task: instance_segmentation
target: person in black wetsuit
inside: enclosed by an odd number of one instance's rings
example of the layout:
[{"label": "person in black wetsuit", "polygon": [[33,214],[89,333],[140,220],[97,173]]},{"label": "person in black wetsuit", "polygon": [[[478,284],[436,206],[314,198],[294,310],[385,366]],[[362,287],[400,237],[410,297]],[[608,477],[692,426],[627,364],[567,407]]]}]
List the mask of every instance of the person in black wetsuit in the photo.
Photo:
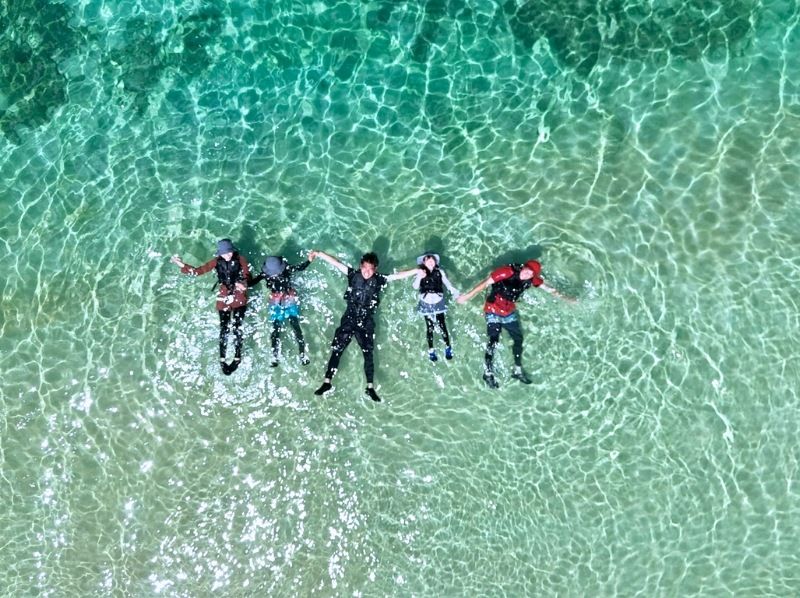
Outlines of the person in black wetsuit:
[{"label": "person in black wetsuit", "polygon": [[271,344],[273,355],[271,366],[276,368],[279,364],[280,348],[280,336],[284,323],[288,321],[294,332],[298,347],[301,362],[304,366],[310,362],[299,320],[300,308],[296,290],[292,285],[291,278],[292,274],[306,269],[311,264],[312,257],[298,264],[288,265],[287,261],[281,256],[269,256],[263,263],[261,274],[247,281],[250,288],[263,280],[270,290],[269,307],[269,318],[272,323]]},{"label": "person in black wetsuit", "polygon": [[341,355],[354,336],[362,351],[364,359],[364,370],[367,382],[366,393],[373,401],[381,401],[373,386],[374,368],[373,346],[374,342],[374,314],[380,302],[380,294],[388,282],[412,276],[418,272],[416,268],[389,275],[384,275],[377,272],[378,256],[372,252],[364,254],[357,270],[350,267],[322,251],[311,251],[308,258],[319,257],[348,277],[348,287],[344,297],[347,303],[346,309],[334,334],[331,353],[323,383],[314,393],[320,396],[332,389],[331,381],[338,368]]},{"label": "person in black wetsuit", "polygon": [[527,289],[533,286],[549,293],[554,296],[575,303],[575,300],[565,296],[545,283],[541,273],[541,264],[536,260],[529,260],[523,264],[511,264],[495,269],[488,278],[466,293],[458,298],[457,302],[463,304],[479,292],[491,286],[491,290],[484,304],[483,310],[487,324],[488,341],[485,353],[485,366],[483,378],[487,386],[491,388],[499,387],[494,375],[493,362],[495,348],[499,340],[501,331],[505,329],[512,339],[515,368],[511,377],[527,385],[532,382],[522,368],[523,334],[515,304]]},{"label": "person in black wetsuit", "polygon": [[[219,353],[220,364],[224,374],[229,375],[237,369],[241,361],[243,338],[241,328],[247,305],[247,280],[249,273],[249,266],[247,260],[239,254],[230,239],[223,239],[218,242],[216,256],[201,266],[195,267],[187,264],[177,255],[172,256],[171,262],[180,267],[182,273],[197,276],[215,270],[218,278],[218,292],[216,304],[220,320]],[[230,329],[231,319],[233,319],[233,325],[235,356],[231,363],[226,362],[227,340]]]}]

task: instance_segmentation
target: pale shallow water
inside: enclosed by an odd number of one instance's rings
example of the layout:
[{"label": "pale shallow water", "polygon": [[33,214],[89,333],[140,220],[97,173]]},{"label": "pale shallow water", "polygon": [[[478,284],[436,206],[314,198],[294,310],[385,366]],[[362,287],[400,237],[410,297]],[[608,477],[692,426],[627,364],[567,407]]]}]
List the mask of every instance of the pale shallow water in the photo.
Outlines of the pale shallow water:
[{"label": "pale shallow water", "polygon": [[[800,88],[800,12],[795,2],[604,2],[591,6],[573,2],[64,2],[21,1],[0,3],[0,220],[7,273],[2,277],[0,419],[0,588],[8,596],[340,596],[634,596],[792,596],[800,594],[800,491],[798,487],[798,339]],[[538,256],[550,283],[579,301],[572,306],[531,290],[521,303],[531,387],[513,383],[507,338],[497,358],[501,390],[490,392],[480,380],[485,329],[478,300],[450,309],[456,360],[429,364],[410,281],[392,283],[380,308],[376,381],[384,403],[365,399],[359,351],[348,348],[331,397],[314,398],[343,302],[344,279],[321,261],[297,276],[312,364],[302,368],[288,335],[281,368],[271,369],[263,286],[253,291],[243,365],[230,379],[218,372],[212,278],[182,278],[167,258],[177,252],[196,265],[211,257],[217,239],[230,236],[256,266],[270,253],[298,261],[309,248],[323,249],[354,265],[362,251],[377,249],[385,272],[407,267],[425,249],[439,250],[452,281],[464,291],[506,261]]]}]

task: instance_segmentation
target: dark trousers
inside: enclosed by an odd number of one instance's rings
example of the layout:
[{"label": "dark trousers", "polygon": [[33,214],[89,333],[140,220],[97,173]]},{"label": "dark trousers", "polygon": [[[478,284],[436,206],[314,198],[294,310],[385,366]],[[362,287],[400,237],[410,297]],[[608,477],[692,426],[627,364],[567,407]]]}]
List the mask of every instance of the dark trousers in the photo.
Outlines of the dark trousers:
[{"label": "dark trousers", "polygon": [[230,331],[230,327],[231,319],[233,319],[233,326],[235,357],[241,359],[243,336],[241,328],[242,323],[246,310],[246,305],[232,310],[218,311],[220,322],[220,328],[219,345],[220,359],[225,359],[227,350],[227,338]]},{"label": "dark trousers", "polygon": [[450,339],[446,324],[444,312],[433,315],[426,315],[424,319],[426,324],[426,336],[429,349],[433,350],[433,339],[435,326],[437,325],[441,331],[444,342],[449,348],[450,344]]},{"label": "dark trousers", "polygon": [[[284,322],[280,321],[273,321],[273,326],[271,336],[271,345],[274,357],[277,359],[280,351],[280,335],[282,331]],[[300,354],[305,352],[305,343],[302,331],[300,327],[299,318],[295,316],[292,316],[288,318],[289,323],[293,330],[295,338],[298,344]]]},{"label": "dark trousers", "polygon": [[523,334],[521,325],[518,319],[509,323],[488,323],[487,327],[488,341],[485,354],[485,365],[488,372],[493,371],[493,360],[495,348],[500,339],[501,330],[505,329],[513,341],[513,353],[515,365],[521,368],[522,362],[523,340]]},{"label": "dark trousers", "polygon": [[374,339],[374,322],[371,317],[360,321],[346,316],[341,319],[340,325],[335,332],[331,346],[332,350],[326,371],[325,378],[331,380],[338,368],[342,353],[354,337],[362,350],[364,361],[364,370],[367,382],[372,384],[374,373],[374,357],[373,353]]}]

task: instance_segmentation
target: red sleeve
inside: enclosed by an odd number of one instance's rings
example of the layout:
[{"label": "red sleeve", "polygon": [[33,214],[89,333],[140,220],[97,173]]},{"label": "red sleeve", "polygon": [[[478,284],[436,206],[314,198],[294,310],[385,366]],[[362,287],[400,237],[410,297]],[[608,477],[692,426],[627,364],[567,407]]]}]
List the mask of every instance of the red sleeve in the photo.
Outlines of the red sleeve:
[{"label": "red sleeve", "polygon": [[490,276],[494,282],[499,282],[508,278],[514,275],[514,269],[510,266],[503,266],[493,271]]},{"label": "red sleeve", "polygon": [[181,267],[181,272],[185,274],[196,275],[201,275],[206,273],[210,271],[216,267],[217,260],[216,256],[209,261],[201,266],[196,268],[192,266],[186,265],[182,268]]}]

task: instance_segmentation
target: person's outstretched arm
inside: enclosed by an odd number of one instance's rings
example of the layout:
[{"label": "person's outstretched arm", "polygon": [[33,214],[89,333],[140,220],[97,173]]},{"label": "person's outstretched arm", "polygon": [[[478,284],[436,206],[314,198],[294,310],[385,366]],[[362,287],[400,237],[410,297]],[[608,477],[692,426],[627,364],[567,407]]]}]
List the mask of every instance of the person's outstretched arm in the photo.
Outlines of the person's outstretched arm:
[{"label": "person's outstretched arm", "polygon": [[412,282],[412,287],[417,290],[420,288],[421,283],[422,279],[427,276],[427,270],[421,267],[417,269],[416,276]]},{"label": "person's outstretched arm", "polygon": [[495,282],[491,276],[486,279],[477,285],[472,289],[466,293],[459,296],[456,300],[460,305],[468,301],[478,293],[484,290],[489,286]]},{"label": "person's outstretched arm", "polygon": [[173,255],[170,259],[171,262],[181,268],[182,274],[199,275],[205,274],[215,268],[217,260],[216,256],[198,268],[185,263],[179,256]]},{"label": "person's outstretched arm", "polygon": [[577,303],[577,300],[574,298],[566,296],[561,293],[555,289],[551,287],[545,283],[543,283],[537,287],[537,288],[545,291],[557,298],[571,303]]},{"label": "person's outstretched arm", "polygon": [[398,280],[411,277],[418,273],[419,268],[415,268],[391,274],[386,276],[387,281],[391,281]]},{"label": "person's outstretched arm", "polygon": [[310,264],[313,260],[312,255],[313,252],[309,252],[308,258],[305,260],[297,264],[286,266],[287,273],[291,274],[295,272],[299,272],[305,270]]},{"label": "person's outstretched arm", "polygon": [[266,278],[266,275],[262,273],[259,273],[256,277],[248,276],[247,280],[247,284],[248,288],[256,285],[260,282]]},{"label": "person's outstretched arm", "polygon": [[314,259],[318,257],[322,259],[338,270],[342,273],[346,275],[348,272],[348,268],[345,264],[333,257],[329,255],[324,252],[316,250],[312,250],[309,254],[309,260],[313,261]]},{"label": "person's outstretched arm", "polygon": [[460,291],[456,288],[454,286],[449,280],[443,270],[440,270],[441,272],[443,282],[450,292],[452,294],[453,298],[457,300],[460,295],[461,295]]}]

